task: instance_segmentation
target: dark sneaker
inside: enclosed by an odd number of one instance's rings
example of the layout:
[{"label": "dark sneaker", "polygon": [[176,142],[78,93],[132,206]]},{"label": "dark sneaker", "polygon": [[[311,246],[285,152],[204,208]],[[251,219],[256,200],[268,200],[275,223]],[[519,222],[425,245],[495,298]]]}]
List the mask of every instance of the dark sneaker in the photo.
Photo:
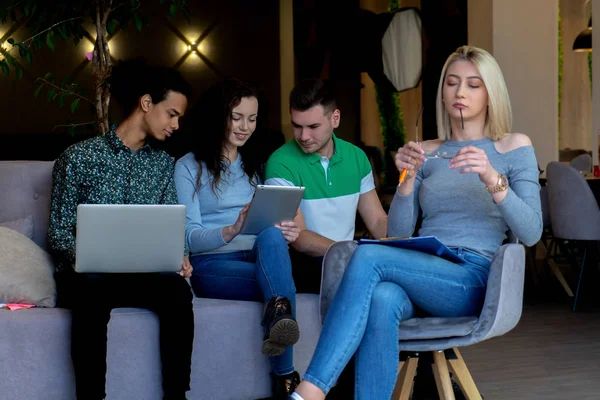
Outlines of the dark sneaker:
[{"label": "dark sneaker", "polygon": [[274,297],[269,300],[264,309],[262,325],[267,327],[262,346],[262,353],[269,356],[280,356],[285,350],[286,346],[294,345],[299,339],[299,328],[295,319],[292,315],[292,306],[290,302],[287,298],[276,298]]}]

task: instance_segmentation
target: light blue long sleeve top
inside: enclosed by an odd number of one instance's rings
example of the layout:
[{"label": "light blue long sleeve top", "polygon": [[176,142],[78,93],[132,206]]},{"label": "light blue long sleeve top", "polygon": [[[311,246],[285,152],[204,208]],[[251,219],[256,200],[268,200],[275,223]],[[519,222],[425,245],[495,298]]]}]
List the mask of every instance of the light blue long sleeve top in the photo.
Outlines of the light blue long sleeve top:
[{"label": "light blue long sleeve top", "polygon": [[227,170],[222,175],[215,194],[212,188],[213,177],[202,162],[201,185],[199,191],[195,191],[200,168],[193,153],[188,153],[177,161],[175,167],[175,182],[179,204],[186,205],[186,242],[192,255],[199,253],[220,253],[252,249],[256,237],[252,235],[239,235],[229,242],[224,241],[222,234],[223,227],[234,224],[238,218],[240,210],[251,201],[255,191],[243,169],[241,154],[229,166]]},{"label": "light blue long sleeve top", "polygon": [[542,219],[540,198],[539,171],[533,147],[524,146],[505,153],[498,153],[491,138],[465,142],[445,141],[437,151],[453,156],[464,146],[473,145],[484,150],[491,164],[497,172],[505,175],[509,183],[508,193],[502,203],[496,204],[476,173],[461,174],[458,170],[449,168],[449,159],[428,159],[417,173],[414,189],[410,195],[402,196],[396,192],[389,212],[388,236],[408,236],[413,234],[420,207],[423,214],[422,224],[417,236],[435,236],[448,247],[462,247],[475,252],[491,260],[505,238],[505,233],[509,228],[521,242],[528,246],[532,245],[540,239],[542,228]]}]

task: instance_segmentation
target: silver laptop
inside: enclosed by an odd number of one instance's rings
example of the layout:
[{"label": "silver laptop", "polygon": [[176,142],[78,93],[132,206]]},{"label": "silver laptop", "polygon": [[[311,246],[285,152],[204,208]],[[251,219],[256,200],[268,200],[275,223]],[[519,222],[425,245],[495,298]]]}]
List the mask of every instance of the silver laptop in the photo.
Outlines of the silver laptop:
[{"label": "silver laptop", "polygon": [[184,205],[120,205],[80,204],[77,209],[76,244],[76,255],[75,272],[125,273],[144,272],[175,272],[181,270],[184,254],[186,209]]}]

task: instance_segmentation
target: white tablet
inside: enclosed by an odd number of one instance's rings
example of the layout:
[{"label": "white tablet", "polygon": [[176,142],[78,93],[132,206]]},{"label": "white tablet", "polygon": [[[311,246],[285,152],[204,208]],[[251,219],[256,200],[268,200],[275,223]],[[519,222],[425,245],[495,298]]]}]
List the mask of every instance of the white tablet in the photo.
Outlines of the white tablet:
[{"label": "white tablet", "polygon": [[261,185],[257,185],[256,190],[248,211],[241,233],[257,235],[265,229],[283,221],[290,221],[294,219],[302,199],[305,187],[291,186]]}]

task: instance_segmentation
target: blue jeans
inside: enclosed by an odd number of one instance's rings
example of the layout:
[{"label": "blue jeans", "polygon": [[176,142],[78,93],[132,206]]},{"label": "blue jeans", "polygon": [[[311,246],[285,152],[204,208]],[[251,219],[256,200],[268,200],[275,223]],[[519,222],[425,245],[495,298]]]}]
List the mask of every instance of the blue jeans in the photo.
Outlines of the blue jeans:
[{"label": "blue jeans", "polygon": [[327,393],[335,382],[344,367],[355,353],[355,399],[389,399],[393,391],[398,371],[399,342],[398,333],[400,321],[412,318],[418,308],[430,315],[442,317],[472,316],[480,313],[485,294],[490,261],[476,254],[460,248],[453,250],[465,259],[467,263],[457,264],[426,253],[380,245],[360,245],[351,258],[336,295],[328,311],[317,347],[304,378]]},{"label": "blue jeans", "polygon": [[[292,311],[295,318],[296,306],[295,296],[296,290],[292,276],[290,259],[287,244],[283,235],[277,227],[269,227],[258,235],[252,250],[228,253],[192,255],[190,261],[194,269],[191,279],[192,288],[198,297],[237,300],[262,301],[268,302],[271,297],[285,297],[289,299],[292,305]],[[272,371],[277,375],[285,375],[293,372],[293,349],[290,345],[281,356],[270,357]]]}]

